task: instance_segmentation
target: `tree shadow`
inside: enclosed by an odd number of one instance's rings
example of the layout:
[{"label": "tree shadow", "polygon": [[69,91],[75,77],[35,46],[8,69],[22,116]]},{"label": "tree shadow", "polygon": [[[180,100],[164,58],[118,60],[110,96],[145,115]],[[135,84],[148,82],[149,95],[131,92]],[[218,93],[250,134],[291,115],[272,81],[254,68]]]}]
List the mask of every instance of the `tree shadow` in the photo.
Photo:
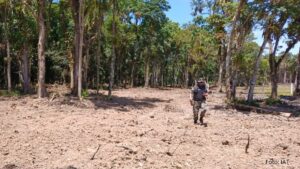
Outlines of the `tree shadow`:
[{"label": "tree shadow", "polygon": [[135,109],[152,108],[157,107],[156,103],[161,103],[165,102],[167,103],[171,101],[169,100],[162,100],[164,99],[146,97],[140,98],[128,97],[112,96],[109,100],[107,96],[103,95],[96,95],[96,94],[88,97],[87,99],[91,101],[96,109],[115,109],[121,111],[127,112],[131,110],[129,109]]}]

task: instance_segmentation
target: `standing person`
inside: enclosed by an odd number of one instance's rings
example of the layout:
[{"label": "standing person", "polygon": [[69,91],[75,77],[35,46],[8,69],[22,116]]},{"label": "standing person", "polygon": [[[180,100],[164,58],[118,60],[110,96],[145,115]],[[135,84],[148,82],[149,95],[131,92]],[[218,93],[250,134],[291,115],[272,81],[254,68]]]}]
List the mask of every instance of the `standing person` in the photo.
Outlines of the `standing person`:
[{"label": "standing person", "polygon": [[205,115],[206,112],[205,105],[208,94],[208,89],[207,85],[203,79],[199,79],[194,87],[192,88],[190,96],[190,101],[192,106],[193,106],[194,124],[197,124],[199,111],[200,109],[200,124],[203,125],[203,119]]}]

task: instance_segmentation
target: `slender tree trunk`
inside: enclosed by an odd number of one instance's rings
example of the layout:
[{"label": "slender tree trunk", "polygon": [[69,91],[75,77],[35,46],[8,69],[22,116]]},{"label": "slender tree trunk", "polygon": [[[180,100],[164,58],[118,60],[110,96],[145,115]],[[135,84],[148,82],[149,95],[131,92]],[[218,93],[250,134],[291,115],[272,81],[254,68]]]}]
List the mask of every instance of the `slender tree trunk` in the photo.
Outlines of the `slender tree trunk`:
[{"label": "slender tree trunk", "polygon": [[287,82],[287,72],[286,68],[282,71],[284,71],[283,74],[284,72],[283,77],[283,83],[286,84]]},{"label": "slender tree trunk", "polygon": [[146,58],[145,73],[145,83],[144,87],[147,88],[149,87],[150,73],[150,59],[148,58]]},{"label": "slender tree trunk", "polygon": [[39,71],[38,76],[38,96],[39,98],[43,98],[46,97],[47,94],[45,86],[45,69],[46,71],[45,64],[45,42],[46,34],[45,15],[46,15],[45,12],[46,1],[44,0],[39,0],[39,7],[38,11],[39,15],[38,14],[39,32],[38,51],[38,67]]},{"label": "slender tree trunk", "polygon": [[233,46],[233,42],[236,35],[236,31],[237,21],[239,20],[241,11],[246,1],[245,0],[241,0],[237,9],[234,17],[232,23],[232,28],[228,42],[226,53],[225,63],[225,67],[226,73],[225,72],[226,86],[226,96],[228,100],[230,100],[234,99],[232,96],[232,89],[233,89],[231,85],[233,82],[232,83],[231,61],[233,53],[232,52]]},{"label": "slender tree trunk", "polygon": [[221,42],[221,46],[219,48],[219,60],[220,58],[219,69],[218,82],[217,86],[218,84],[218,91],[221,92],[222,92],[222,88],[223,84],[222,86],[223,78],[224,63],[225,59],[224,61],[224,56],[226,56],[225,53],[225,47]]},{"label": "slender tree trunk", "polygon": [[7,84],[8,92],[11,92],[12,87],[11,80],[11,57],[9,37],[9,26],[7,21],[9,8],[8,6],[9,6],[8,2],[5,3],[4,19],[5,25],[4,24],[5,28],[4,33],[5,35],[4,36],[6,43],[6,50],[7,58],[6,56],[7,62],[7,71],[6,69],[7,77]]},{"label": "slender tree trunk", "polygon": [[190,61],[190,57],[191,56],[187,55],[187,61],[185,69],[184,76],[185,80],[184,87],[187,88],[189,87],[189,73]]},{"label": "slender tree trunk", "polygon": [[258,73],[260,65],[262,54],[264,50],[267,43],[268,38],[265,38],[260,48],[258,55],[256,56],[255,63],[253,69],[253,74],[251,78],[249,87],[248,96],[247,100],[250,101],[254,100],[253,99],[254,94],[254,90],[256,83]]},{"label": "slender tree trunk", "polygon": [[73,59],[73,83],[72,94],[74,95],[78,95],[78,87],[79,65],[79,51],[80,35],[79,10],[80,5],[79,0],[72,0],[72,10],[75,27],[74,30],[74,40]]},{"label": "slender tree trunk", "polygon": [[86,89],[88,88],[88,72],[90,55],[89,54],[90,48],[88,40],[86,42],[86,51],[83,61],[84,69],[83,73],[84,71],[83,78],[83,88]]},{"label": "slender tree trunk", "polygon": [[78,72],[78,91],[77,93],[79,98],[81,98],[82,84],[82,63],[83,47],[83,43],[84,25],[84,0],[79,0],[79,44],[78,55],[79,59]]},{"label": "slender tree trunk", "polygon": [[300,47],[299,49],[298,58],[297,67],[297,71],[296,75],[298,75],[294,78],[296,79],[295,85],[294,96],[300,96]]},{"label": "slender tree trunk", "polygon": [[133,61],[131,69],[131,78],[130,79],[131,83],[130,81],[131,85],[129,86],[134,87],[134,74],[135,68],[135,64]]},{"label": "slender tree trunk", "polygon": [[74,72],[73,70],[74,76],[73,74],[74,82],[74,86],[72,92],[73,94],[79,96],[77,97],[81,98],[82,82],[82,56],[83,42],[84,22],[84,0],[72,0],[72,4],[73,16],[75,25],[74,44]]},{"label": "slender tree trunk", "polygon": [[110,68],[109,86],[109,90],[108,95],[110,98],[112,95],[112,91],[114,83],[114,76],[115,68],[116,52],[116,25],[115,21],[116,9],[116,0],[113,0],[113,13],[112,30],[112,39],[113,37],[112,46],[112,54]]},{"label": "slender tree trunk", "polygon": [[70,87],[73,91],[74,89],[74,62],[73,53],[70,49],[68,52],[68,56],[67,56],[69,63],[69,68],[70,70],[69,69],[70,77]]},{"label": "slender tree trunk", "polygon": [[[99,92],[99,87],[100,79],[99,81],[100,75],[100,58],[102,58],[102,53],[101,49],[102,45],[101,35],[99,35],[99,40],[96,52],[97,52],[96,55],[96,85],[97,95]],[[99,34],[101,34],[100,32]]]},{"label": "slender tree trunk", "polygon": [[98,43],[96,53],[97,51],[96,56],[96,67],[97,65],[96,70],[96,86],[97,94],[99,94],[99,90],[100,76],[100,60],[102,57],[102,30],[103,18],[103,14],[100,8],[99,24],[97,29],[99,30],[98,35]]},{"label": "slender tree trunk", "polygon": [[10,48],[10,44],[8,39],[6,42],[7,61],[7,82],[8,90],[10,93],[12,88],[11,79],[11,63]]},{"label": "slender tree trunk", "polygon": [[28,94],[30,90],[30,77],[29,72],[30,74],[29,65],[29,50],[27,46],[28,45],[24,45],[22,51],[21,67],[22,77],[22,82],[23,92],[26,94]]}]

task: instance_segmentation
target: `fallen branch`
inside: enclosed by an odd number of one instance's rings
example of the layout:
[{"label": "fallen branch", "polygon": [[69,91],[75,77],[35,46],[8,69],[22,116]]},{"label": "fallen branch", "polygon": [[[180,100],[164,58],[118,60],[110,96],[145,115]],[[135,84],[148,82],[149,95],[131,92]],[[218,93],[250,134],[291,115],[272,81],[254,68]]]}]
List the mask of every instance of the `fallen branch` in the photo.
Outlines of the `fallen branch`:
[{"label": "fallen branch", "polygon": [[250,135],[248,133],[248,138],[247,143],[245,149],[245,153],[248,153],[249,145],[250,147]]},{"label": "fallen branch", "polygon": [[96,151],[90,159],[90,160],[94,160],[95,156],[99,150],[100,149],[100,145],[99,143],[97,150]]},{"label": "fallen branch", "polygon": [[[173,155],[182,143],[186,142],[184,141],[180,141],[176,148],[175,148],[171,154],[170,149],[169,147],[169,151],[166,152],[167,155],[172,156],[173,156]],[[187,125],[185,129],[185,130],[182,136],[180,137],[184,137],[186,134],[188,127]]]}]

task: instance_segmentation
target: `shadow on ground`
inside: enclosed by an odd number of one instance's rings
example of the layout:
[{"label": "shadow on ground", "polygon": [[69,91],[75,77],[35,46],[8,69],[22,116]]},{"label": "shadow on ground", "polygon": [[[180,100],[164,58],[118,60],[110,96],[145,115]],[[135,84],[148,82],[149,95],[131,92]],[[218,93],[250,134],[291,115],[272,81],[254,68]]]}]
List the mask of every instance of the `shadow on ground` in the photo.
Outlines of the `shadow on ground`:
[{"label": "shadow on ground", "polygon": [[133,109],[152,108],[156,107],[157,106],[156,103],[160,103],[164,102],[168,103],[172,100],[165,100],[157,98],[152,98],[148,97],[140,98],[126,97],[112,96],[112,98],[108,100],[106,96],[92,96],[88,98],[94,105],[96,109],[108,109],[113,108],[122,111],[129,111],[128,108]]}]

